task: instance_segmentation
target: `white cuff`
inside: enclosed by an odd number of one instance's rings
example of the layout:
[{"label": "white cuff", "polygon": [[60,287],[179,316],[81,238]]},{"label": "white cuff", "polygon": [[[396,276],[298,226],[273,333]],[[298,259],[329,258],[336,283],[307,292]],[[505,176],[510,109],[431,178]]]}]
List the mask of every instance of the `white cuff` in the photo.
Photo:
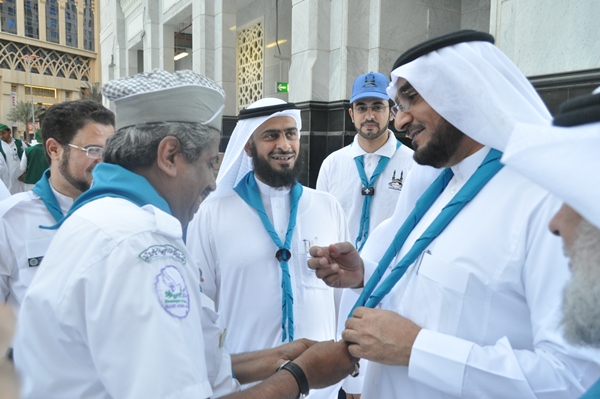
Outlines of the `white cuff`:
[{"label": "white cuff", "polygon": [[462,391],[465,367],[470,352],[474,344],[468,341],[455,337],[430,330],[422,329],[419,333],[413,345],[409,362],[408,377],[412,379],[455,396],[462,396]]}]

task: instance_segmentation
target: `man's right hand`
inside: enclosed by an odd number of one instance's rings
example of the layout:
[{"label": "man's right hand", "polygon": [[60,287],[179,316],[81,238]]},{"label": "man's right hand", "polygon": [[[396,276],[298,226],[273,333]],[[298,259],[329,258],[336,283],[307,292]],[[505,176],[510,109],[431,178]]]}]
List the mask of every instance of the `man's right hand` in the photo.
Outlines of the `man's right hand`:
[{"label": "man's right hand", "polygon": [[364,265],[359,253],[351,243],[347,242],[343,242],[323,247],[314,246],[310,248],[310,254],[312,258],[308,260],[308,267],[316,271],[316,276],[324,281],[328,286],[336,288],[358,288],[363,286],[364,272]]},{"label": "man's right hand", "polygon": [[352,357],[348,350],[348,344],[344,341],[335,342],[331,341],[315,343],[294,361],[304,372],[306,376],[311,389],[322,388],[329,386],[336,383],[346,377],[355,370],[355,366],[358,362],[357,358]]}]

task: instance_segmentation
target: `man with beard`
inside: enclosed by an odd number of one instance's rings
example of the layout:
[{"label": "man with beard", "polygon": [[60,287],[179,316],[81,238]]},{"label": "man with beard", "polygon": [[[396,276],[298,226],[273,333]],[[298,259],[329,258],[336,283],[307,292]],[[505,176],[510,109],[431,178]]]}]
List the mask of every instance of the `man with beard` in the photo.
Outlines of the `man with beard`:
[{"label": "man with beard", "polygon": [[[201,268],[203,290],[214,302],[228,333],[223,343],[230,353],[239,353],[276,347],[299,338],[307,338],[320,341],[336,339],[336,308],[334,300],[334,290],[326,286],[307,266],[308,248],[316,243],[327,244],[349,239],[346,220],[340,205],[332,195],[301,186],[297,180],[302,168],[300,145],[301,118],[299,109],[293,104],[274,98],[265,98],[254,103],[240,113],[238,123],[230,139],[217,179],[217,189],[202,205],[187,230],[187,247]],[[310,397],[332,398],[338,390],[334,388],[312,391]]]},{"label": "man with beard", "polygon": [[26,291],[41,263],[55,231],[39,227],[53,225],[67,213],[76,198],[89,188],[92,181],[91,171],[102,159],[105,143],[108,137],[114,133],[115,118],[112,112],[96,102],[84,100],[62,102],[49,108],[43,121],[42,140],[50,167],[31,191],[16,194],[0,203],[0,285],[1,301],[8,302],[17,314]]},{"label": "man with beard", "polygon": [[388,93],[395,102],[395,127],[407,131],[413,141],[415,165],[401,195],[395,214],[371,235],[360,256],[349,243],[311,248],[309,266],[330,285],[363,289],[360,297],[342,335],[354,357],[369,359],[363,390],[363,399],[390,397],[429,398],[473,397],[500,398],[573,398],[581,394],[600,374],[600,359],[591,351],[566,344],[560,333],[560,294],[567,276],[566,259],[562,256],[557,238],[547,234],[546,227],[560,203],[546,191],[498,162],[511,131],[517,122],[548,126],[551,116],[532,86],[511,61],[493,45],[494,39],[488,33],[461,31],[427,41],[405,52],[395,63]]},{"label": "man with beard", "polygon": [[389,83],[387,78],[381,73],[369,72],[356,78],[353,85],[349,112],[356,129],[356,133],[353,143],[329,155],[323,162],[318,176],[316,188],[330,193],[336,197],[347,215],[350,233],[356,248],[361,250],[370,232],[382,222],[393,214],[404,180],[413,164],[412,156],[413,151],[403,145],[388,128],[389,122],[393,119],[386,90]]},{"label": "man with beard", "polygon": [[[596,171],[600,170],[600,159],[597,152],[600,147],[600,87],[591,94],[574,98],[562,104],[553,122],[553,126],[543,127],[521,124],[513,131],[502,161],[533,181],[546,188],[565,202],[551,221],[549,227],[552,232],[562,238],[564,251],[570,260],[571,279],[564,288],[562,305],[564,333],[566,339],[576,345],[587,345],[600,349],[600,206],[598,202],[600,195],[600,176]],[[581,398],[600,398],[600,379]]]}]

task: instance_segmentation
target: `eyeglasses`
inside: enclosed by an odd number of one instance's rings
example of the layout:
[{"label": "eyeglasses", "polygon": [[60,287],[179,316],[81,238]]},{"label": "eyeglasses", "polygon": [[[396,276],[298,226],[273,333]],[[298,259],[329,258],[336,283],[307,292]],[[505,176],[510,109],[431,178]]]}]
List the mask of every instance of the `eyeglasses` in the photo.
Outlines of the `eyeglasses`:
[{"label": "eyeglasses", "polygon": [[398,112],[398,111],[407,112],[410,108],[415,98],[419,95],[414,88],[410,88],[405,91],[400,91],[396,99],[396,104],[391,109],[392,114],[395,118]]},{"label": "eyeglasses", "polygon": [[86,148],[78,146],[72,144],[68,144],[68,146],[78,149],[85,152],[87,157],[94,159],[98,159],[103,157],[104,152],[104,148],[97,146],[91,146]]},{"label": "eyeglasses", "polygon": [[354,107],[354,110],[358,113],[362,114],[367,112],[369,109],[374,113],[381,113],[385,111],[388,107],[387,105],[381,104],[376,104],[371,106],[361,105]]}]

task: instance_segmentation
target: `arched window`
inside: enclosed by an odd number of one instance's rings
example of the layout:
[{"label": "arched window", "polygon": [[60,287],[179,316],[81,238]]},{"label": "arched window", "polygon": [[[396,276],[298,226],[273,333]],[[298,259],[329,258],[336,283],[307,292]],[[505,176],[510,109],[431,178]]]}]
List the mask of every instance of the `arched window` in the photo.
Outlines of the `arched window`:
[{"label": "arched window", "polygon": [[95,41],[94,34],[94,21],[93,0],[85,0],[84,3],[84,39],[84,49],[87,50],[94,51],[94,45]]},{"label": "arched window", "polygon": [[77,26],[77,9],[74,0],[67,0],[65,7],[65,33],[66,45],[73,47],[78,47]]},{"label": "arched window", "polygon": [[59,9],[57,0],[46,0],[46,40],[55,43],[59,43],[59,17],[58,12]]},{"label": "arched window", "polygon": [[0,10],[1,30],[4,32],[16,34],[17,33],[16,10],[16,0],[3,0],[0,4]]},{"label": "arched window", "polygon": [[25,22],[25,36],[30,38],[39,39],[39,21],[38,0],[25,0],[24,4]]}]

